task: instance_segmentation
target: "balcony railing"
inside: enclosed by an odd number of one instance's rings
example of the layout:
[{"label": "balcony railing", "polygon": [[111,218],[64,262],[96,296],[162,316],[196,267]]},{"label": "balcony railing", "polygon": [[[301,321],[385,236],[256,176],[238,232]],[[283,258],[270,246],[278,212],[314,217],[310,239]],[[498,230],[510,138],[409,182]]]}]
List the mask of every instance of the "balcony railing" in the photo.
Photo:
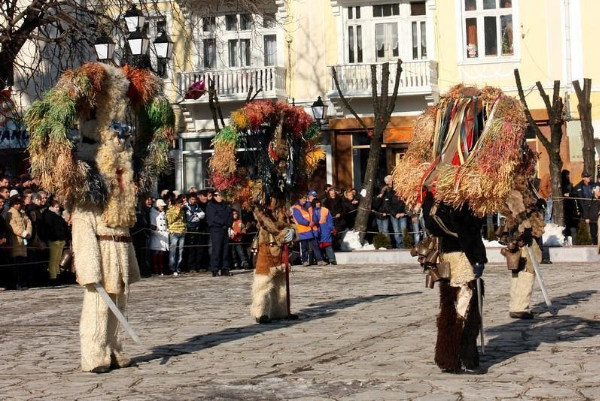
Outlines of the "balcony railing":
[{"label": "balcony railing", "polygon": [[[412,93],[431,92],[437,85],[437,62],[433,61],[411,61],[402,63],[402,72],[400,77],[399,94],[406,93]],[[368,97],[372,95],[371,80],[371,64],[347,64],[335,66],[337,72],[340,88],[345,96],[353,96]],[[388,89],[390,94],[393,92],[394,84],[397,68],[396,62],[390,62],[390,73]],[[377,63],[377,73],[378,93],[380,93],[381,87],[381,76],[382,72],[381,63]],[[331,75],[330,86],[331,96],[337,96],[337,90],[334,82],[333,75]]]},{"label": "balcony railing", "polygon": [[[251,68],[224,70],[214,70],[195,72],[184,72],[178,73],[177,80],[177,85],[180,93],[185,94],[188,88],[194,83],[200,81],[204,81],[207,89],[209,85],[210,80],[214,81],[215,87],[220,100],[224,101],[231,100],[242,100],[246,98],[251,87],[253,88],[253,96],[259,88],[263,90],[258,97],[270,97],[285,96],[286,86],[286,70],[282,67],[263,67],[259,68]],[[207,102],[209,96],[205,95],[196,100],[187,100],[193,102]]]}]

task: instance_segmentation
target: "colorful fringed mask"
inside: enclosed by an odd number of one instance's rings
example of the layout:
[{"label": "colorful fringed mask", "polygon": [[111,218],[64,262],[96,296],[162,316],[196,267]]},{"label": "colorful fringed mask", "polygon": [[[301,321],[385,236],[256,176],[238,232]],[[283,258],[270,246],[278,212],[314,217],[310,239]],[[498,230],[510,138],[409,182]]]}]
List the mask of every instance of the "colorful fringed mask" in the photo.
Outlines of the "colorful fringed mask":
[{"label": "colorful fringed mask", "polygon": [[[25,120],[30,136],[29,152],[31,161],[31,176],[40,179],[42,187],[57,196],[62,196],[74,203],[101,207],[103,211],[103,222],[110,227],[131,227],[135,222],[136,192],[147,192],[152,180],[168,169],[168,149],[174,135],[174,115],[168,100],[161,95],[162,87],[161,80],[151,72],[126,66],[119,68],[99,63],[88,63],[77,69],[66,71],[54,88],[47,92],[44,98],[33,103],[26,114]],[[135,128],[128,125],[125,121],[136,121]]]},{"label": "colorful fringed mask", "polygon": [[260,100],[249,102],[243,107],[233,112],[230,117],[230,125],[223,128],[213,140],[214,154],[209,163],[213,185],[220,191],[225,192],[228,197],[243,204],[249,204],[248,200],[252,198],[252,203],[267,204],[273,200],[289,200],[292,194],[298,193],[317,167],[319,161],[325,158],[325,152],[317,146],[320,132],[313,120],[302,108],[292,106],[286,103]]}]

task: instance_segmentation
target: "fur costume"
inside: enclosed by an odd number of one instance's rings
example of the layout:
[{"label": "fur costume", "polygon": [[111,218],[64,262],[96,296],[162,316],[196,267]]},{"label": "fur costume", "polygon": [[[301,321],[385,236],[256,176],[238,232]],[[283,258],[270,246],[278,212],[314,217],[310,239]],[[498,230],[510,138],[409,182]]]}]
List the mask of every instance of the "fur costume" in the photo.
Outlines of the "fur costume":
[{"label": "fur costume", "polygon": [[540,262],[542,254],[537,241],[542,236],[544,228],[544,211],[540,208],[541,204],[533,187],[526,178],[521,176],[515,180],[515,188],[500,211],[504,217],[504,221],[499,231],[503,231],[499,242],[509,244],[503,253],[515,252],[520,254],[518,266],[511,271],[511,282],[509,308],[510,316],[530,316],[530,300],[535,280],[535,272],[531,258],[526,247],[530,246],[536,259]]},{"label": "fur costume", "polygon": [[[539,232],[544,220],[531,213],[527,180],[533,174],[536,158],[525,142],[526,117],[519,101],[505,95],[498,88],[488,87],[480,89],[458,85],[444,95],[438,104],[427,110],[415,121],[414,136],[405,155],[393,172],[394,188],[410,209],[422,203],[426,228],[433,237],[438,239],[439,248],[432,252],[431,247],[417,246],[414,252],[428,272],[428,284],[440,281],[440,314],[438,318],[438,337],[434,362],[444,371],[456,373],[477,367],[479,362],[476,342],[480,319],[475,278],[482,274],[487,259],[481,236],[479,218],[498,211],[511,210],[510,219],[518,229]],[[430,190],[423,199],[423,187]],[[432,253],[427,257],[421,253]]]},{"label": "fur costume", "polygon": [[478,309],[478,295],[473,265],[487,263],[486,251],[480,235],[481,221],[475,217],[467,206],[457,209],[439,203],[435,204],[433,196],[430,192],[422,203],[426,229],[439,240],[440,263],[446,263],[449,268],[449,276],[439,279],[440,293],[440,311],[437,321],[438,329],[434,361],[444,372],[459,373],[464,369],[476,369],[479,364],[479,356],[476,344],[481,319]]},{"label": "fur costume", "polygon": [[283,252],[283,246],[289,231],[289,224],[286,220],[283,211],[276,217],[256,209],[254,213],[259,226],[258,239],[258,249],[252,288],[252,296],[251,315],[260,323],[266,323],[273,319],[280,319],[288,317],[286,283],[286,270]]},{"label": "fur costume", "polygon": [[[174,116],[167,100],[159,96],[161,90],[160,79],[150,72],[127,67],[119,68],[97,63],[88,63],[78,69],[65,72],[54,89],[50,90],[43,99],[34,102],[25,117],[31,135],[30,148],[32,176],[40,179],[43,187],[57,196],[64,196],[72,215],[73,252],[78,283],[84,287],[84,297],[80,327],[81,351],[81,367],[83,371],[101,372],[129,365],[129,359],[123,355],[118,333],[119,323],[93,285],[99,282],[125,315],[129,285],[141,279],[129,229],[134,225],[137,191],[144,191],[151,180],[166,167],[166,150],[173,131]],[[132,112],[138,119],[135,142],[132,144],[131,128],[123,123]],[[78,128],[79,138],[74,138],[69,134],[72,128]],[[134,164],[143,171],[134,173]]]},{"label": "fur costume", "polygon": [[[260,323],[268,323],[272,319],[298,317],[288,313],[286,306],[286,279],[282,256],[284,242],[291,241],[289,221],[282,217],[293,196],[307,189],[305,182],[312,174],[326,154],[318,147],[319,129],[310,116],[301,108],[284,103],[265,100],[250,101],[230,115],[231,124],[220,130],[213,141],[214,153],[209,162],[212,185],[226,196],[228,200],[252,207],[260,228],[258,236],[257,259],[253,285],[251,315]],[[244,152],[236,152],[240,148],[249,150]]]}]

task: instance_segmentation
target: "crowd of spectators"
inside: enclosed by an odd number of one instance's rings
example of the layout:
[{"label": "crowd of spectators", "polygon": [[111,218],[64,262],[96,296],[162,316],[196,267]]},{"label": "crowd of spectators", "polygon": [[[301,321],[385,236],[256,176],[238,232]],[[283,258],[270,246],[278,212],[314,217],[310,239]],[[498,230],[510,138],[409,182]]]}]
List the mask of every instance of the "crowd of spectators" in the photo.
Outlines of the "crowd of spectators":
[{"label": "crowd of spectators", "polygon": [[[209,189],[199,190],[193,186],[184,194],[169,190],[142,198],[137,208],[137,222],[131,231],[142,276],[174,276],[193,271],[210,271],[213,276],[229,276],[232,269],[254,269],[251,245],[257,229],[253,214],[246,208],[228,204],[219,193]],[[74,282],[74,275],[67,261],[71,259],[70,244],[70,218],[62,202],[39,188],[39,183],[25,175],[11,180],[0,166],[0,285],[8,289],[20,289],[38,285],[51,285]],[[309,231],[297,230],[299,241],[290,252],[299,256],[298,263],[336,264],[334,250],[340,250],[340,239],[346,231],[354,228],[360,196],[354,188],[343,190],[328,185],[323,193],[312,190],[304,197],[305,203],[296,211],[290,210],[291,221],[297,223],[304,217]],[[395,239],[395,246],[402,249],[402,232],[410,222],[411,215],[404,210],[404,205],[395,195],[389,181],[373,200],[373,212],[368,230],[376,230]],[[310,216],[304,212],[310,208]],[[418,231],[418,224],[412,227]]]},{"label": "crowd of spectators", "polygon": [[[209,271],[214,276],[229,276],[232,269],[253,269],[253,251],[251,244],[257,230],[253,213],[240,205],[227,203],[219,193],[213,190],[192,187],[184,194],[168,190],[141,199],[137,212],[137,222],[131,231],[142,276],[176,276],[188,272]],[[40,189],[37,182],[24,175],[11,180],[0,166],[0,285],[8,289],[20,289],[35,285],[53,285],[63,282],[74,282],[74,275],[69,266],[70,220],[62,202]],[[336,264],[335,251],[339,251],[341,239],[347,231],[354,228],[361,195],[353,188],[339,190],[328,184],[322,194],[313,189],[302,195],[290,210],[290,219],[296,228],[297,240],[291,248],[292,262],[305,264]],[[393,247],[403,249],[406,235],[411,235],[414,243],[418,243],[424,234],[419,210],[408,210],[404,202],[395,193],[391,176],[386,176],[381,186],[375,189],[366,235],[369,241],[378,232],[388,236]],[[562,179],[567,233],[573,236],[578,223],[583,220],[589,225],[593,243],[597,244],[597,219],[600,208],[600,185],[590,183],[589,173],[583,172],[581,183],[571,185],[569,172],[564,171]],[[541,180],[540,193],[552,200]]]},{"label": "crowd of spectators", "polygon": [[60,199],[50,197],[46,191],[40,190],[39,183],[25,174],[13,179],[5,174],[5,167],[0,164],[0,286],[9,289],[18,290],[41,285],[55,285],[61,282],[74,282],[74,276],[66,262],[68,258],[63,256],[69,253],[70,231],[70,217],[64,212],[64,206]]}]

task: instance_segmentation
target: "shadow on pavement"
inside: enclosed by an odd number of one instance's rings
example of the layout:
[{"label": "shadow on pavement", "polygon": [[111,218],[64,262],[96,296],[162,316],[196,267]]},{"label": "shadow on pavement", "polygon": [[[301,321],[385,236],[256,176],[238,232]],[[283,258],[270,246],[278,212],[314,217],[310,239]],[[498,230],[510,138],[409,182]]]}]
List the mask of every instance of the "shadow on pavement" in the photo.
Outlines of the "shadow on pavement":
[{"label": "shadow on pavement", "polygon": [[[598,290],[588,290],[573,293],[565,296],[552,299],[553,306],[558,312],[556,316],[549,315],[544,317],[537,317],[531,320],[514,320],[509,323],[486,329],[486,334],[493,334],[498,335],[485,344],[486,354],[480,356],[482,369],[487,370],[492,366],[503,362],[518,355],[534,351],[542,344],[552,344],[567,341],[574,341],[597,336],[600,332],[600,321],[585,319],[570,315],[561,315],[560,311],[570,305],[574,305],[588,301]],[[534,314],[548,312],[547,306],[542,302],[531,308]]]},{"label": "shadow on pavement", "polygon": [[275,321],[269,324],[254,324],[246,326],[228,328],[218,332],[202,335],[195,336],[182,343],[176,344],[167,344],[159,346],[153,348],[150,354],[132,358],[132,362],[136,364],[150,361],[156,359],[162,359],[161,364],[167,363],[170,357],[193,353],[198,351],[216,346],[227,342],[234,341],[257,334],[279,329],[300,324],[308,320],[321,319],[335,315],[337,310],[348,308],[359,304],[366,303],[392,298],[417,294],[421,294],[421,292],[412,292],[399,294],[373,295],[365,297],[342,299],[312,304],[307,308],[300,310],[298,313],[300,317],[298,320],[283,320]]}]

